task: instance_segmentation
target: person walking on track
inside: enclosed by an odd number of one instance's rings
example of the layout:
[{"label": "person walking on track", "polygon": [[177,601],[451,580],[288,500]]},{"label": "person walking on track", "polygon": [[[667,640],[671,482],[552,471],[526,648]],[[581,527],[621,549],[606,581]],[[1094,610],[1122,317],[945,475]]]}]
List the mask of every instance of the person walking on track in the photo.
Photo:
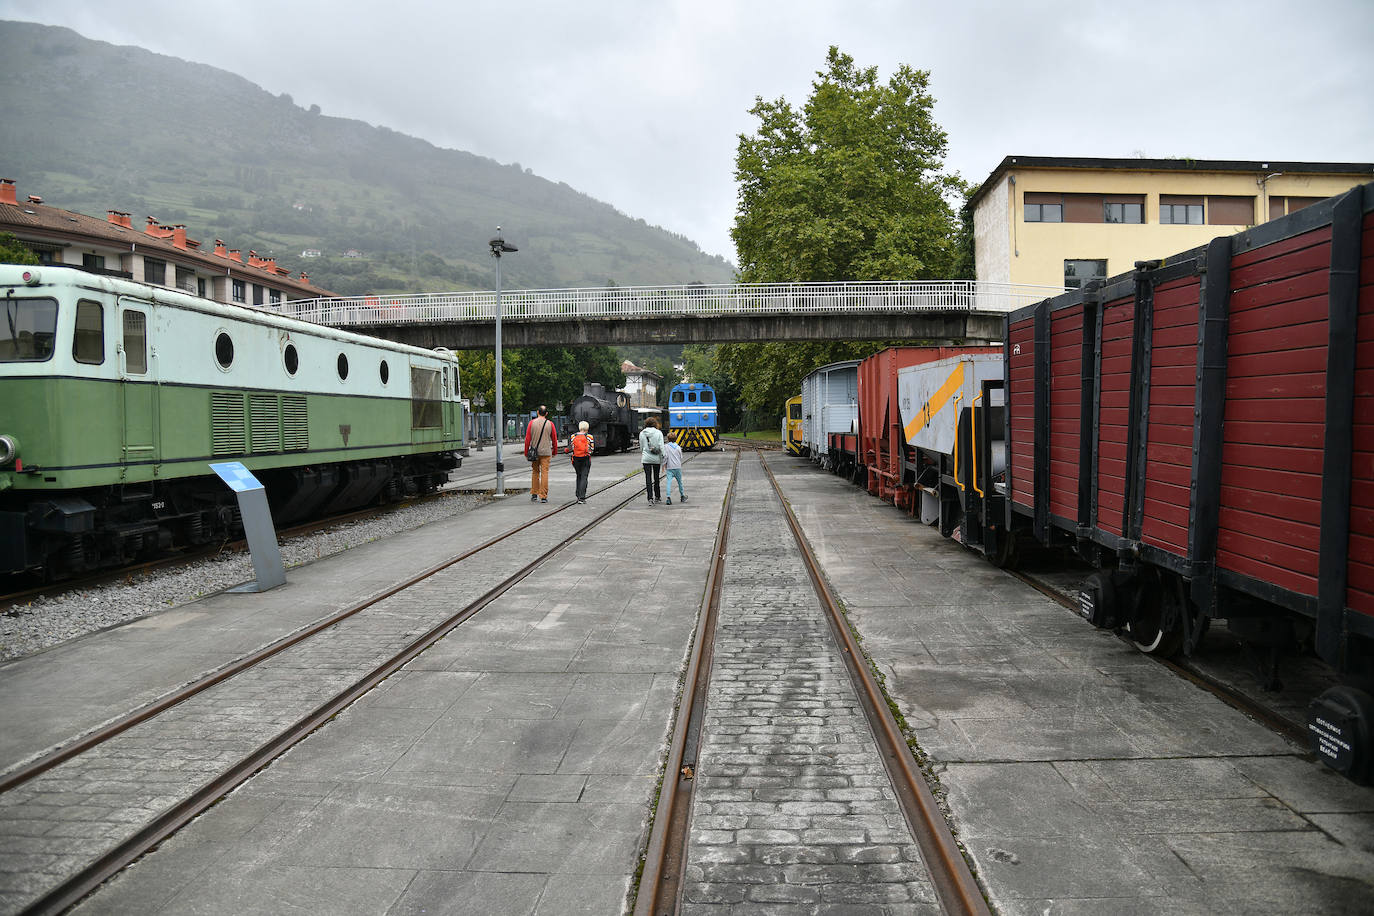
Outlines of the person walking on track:
[{"label": "person walking on track", "polygon": [[579,422],[578,431],[569,438],[569,449],[572,465],[576,475],[575,497],[578,504],[585,503],[591,460],[595,445],[594,438],[589,432],[589,424],[585,420]]},{"label": "person walking on track", "polygon": [[667,505],[672,505],[671,497],[673,481],[676,480],[681,503],[687,501],[683,481],[682,472],[683,454],[681,448],[678,444],[674,433],[670,433],[666,438],[663,448],[663,467],[665,474],[664,487]]},{"label": "person walking on track", "polygon": [[557,454],[558,443],[555,424],[547,417],[547,406],[541,405],[537,411],[537,417],[527,425],[525,439],[525,452],[531,463],[531,501],[548,502],[548,494],[549,472],[551,457]]},{"label": "person walking on track", "polygon": [[659,428],[660,423],[657,417],[648,417],[639,436],[639,442],[641,449],[641,460],[645,476],[647,500],[650,505],[661,502],[660,483],[660,465],[663,459],[663,450],[664,438]]}]

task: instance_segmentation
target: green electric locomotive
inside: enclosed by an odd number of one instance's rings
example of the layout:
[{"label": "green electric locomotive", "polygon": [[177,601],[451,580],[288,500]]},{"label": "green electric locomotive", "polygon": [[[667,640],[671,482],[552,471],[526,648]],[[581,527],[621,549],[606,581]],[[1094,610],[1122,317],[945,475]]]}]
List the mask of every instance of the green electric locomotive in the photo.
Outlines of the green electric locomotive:
[{"label": "green electric locomotive", "polygon": [[210,463],[240,461],[264,483],[276,522],[286,523],[436,489],[459,464],[465,441],[457,356],[444,350],[428,351],[294,320],[260,309],[226,305],[175,290],[62,267],[0,265],[4,318],[0,323],[0,573],[37,573],[51,580],[229,536],[238,530],[236,499],[210,470]]}]

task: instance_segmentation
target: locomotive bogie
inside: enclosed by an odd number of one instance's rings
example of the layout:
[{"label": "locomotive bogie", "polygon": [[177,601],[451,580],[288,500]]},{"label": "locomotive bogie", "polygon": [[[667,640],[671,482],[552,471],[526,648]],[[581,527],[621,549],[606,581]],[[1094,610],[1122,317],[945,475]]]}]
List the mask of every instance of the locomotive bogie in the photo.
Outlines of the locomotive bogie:
[{"label": "locomotive bogie", "polygon": [[[460,462],[463,434],[457,359],[446,351],[426,351],[287,319],[266,311],[223,305],[183,293],[63,268],[44,268],[39,282],[23,284],[16,268],[0,268],[9,321],[0,335],[0,383],[8,409],[0,417],[0,433],[16,445],[0,464],[0,542],[8,546],[0,572],[39,571],[52,578],[226,535],[236,528],[232,498],[208,469],[211,462],[240,461],[263,480],[279,522],[304,517],[295,509],[312,500],[317,509],[350,508],[439,486]],[[307,500],[298,494],[302,490],[324,491]]]}]

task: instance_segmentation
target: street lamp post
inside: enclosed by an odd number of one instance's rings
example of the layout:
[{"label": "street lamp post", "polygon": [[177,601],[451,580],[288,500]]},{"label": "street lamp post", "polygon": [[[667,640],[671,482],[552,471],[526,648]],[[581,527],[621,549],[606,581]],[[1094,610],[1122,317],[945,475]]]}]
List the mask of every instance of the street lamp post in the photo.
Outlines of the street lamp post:
[{"label": "street lamp post", "polygon": [[516,247],[507,244],[501,236],[501,229],[498,225],[496,237],[490,240],[489,245],[496,262],[495,350],[496,469],[496,484],[495,497],[504,497],[504,467],[502,457],[502,448],[505,432],[505,420],[503,410],[502,381],[502,351],[501,328],[502,309],[501,300],[501,257],[503,253],[519,251]]}]

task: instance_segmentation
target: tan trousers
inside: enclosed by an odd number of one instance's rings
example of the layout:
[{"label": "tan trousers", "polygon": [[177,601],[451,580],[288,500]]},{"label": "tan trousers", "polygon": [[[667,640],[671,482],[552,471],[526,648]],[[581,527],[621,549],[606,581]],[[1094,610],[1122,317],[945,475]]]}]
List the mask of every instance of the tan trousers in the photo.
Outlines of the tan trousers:
[{"label": "tan trousers", "polygon": [[531,463],[531,480],[530,491],[532,495],[536,495],[543,499],[548,499],[549,470],[551,460],[550,456],[541,456]]}]

